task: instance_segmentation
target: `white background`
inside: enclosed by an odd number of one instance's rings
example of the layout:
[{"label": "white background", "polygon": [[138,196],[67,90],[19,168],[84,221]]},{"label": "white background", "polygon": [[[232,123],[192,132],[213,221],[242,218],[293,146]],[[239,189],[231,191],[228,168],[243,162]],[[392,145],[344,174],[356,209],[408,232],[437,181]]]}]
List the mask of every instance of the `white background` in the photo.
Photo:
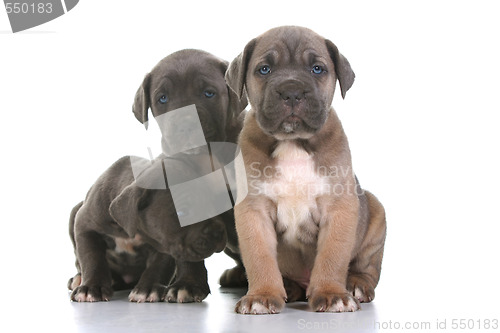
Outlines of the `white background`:
[{"label": "white background", "polygon": [[[146,131],[133,116],[131,108],[135,93],[146,73],[164,56],[182,48],[199,48],[231,61],[250,39],[272,27],[287,24],[306,26],[333,41],[350,62],[356,74],[356,82],[343,101],[337,93],[334,104],[349,137],[356,172],[363,186],[377,195],[387,210],[388,232],[382,276],[375,302],[383,320],[434,321],[441,318],[481,319],[499,317],[498,259],[500,247],[498,203],[499,168],[500,56],[498,5],[493,1],[248,1],[112,1],[82,0],[72,11],[60,18],[22,33],[11,34],[6,12],[0,9],[0,176],[2,239],[0,243],[0,287],[3,304],[8,306],[6,317],[15,321],[38,321],[49,311],[64,311],[67,279],[75,273],[72,248],[67,231],[69,211],[83,197],[97,177],[117,158],[131,153],[147,155],[141,138]],[[220,272],[233,264],[218,254],[209,263],[210,280],[215,282]],[[26,316],[26,308],[39,309]]]}]

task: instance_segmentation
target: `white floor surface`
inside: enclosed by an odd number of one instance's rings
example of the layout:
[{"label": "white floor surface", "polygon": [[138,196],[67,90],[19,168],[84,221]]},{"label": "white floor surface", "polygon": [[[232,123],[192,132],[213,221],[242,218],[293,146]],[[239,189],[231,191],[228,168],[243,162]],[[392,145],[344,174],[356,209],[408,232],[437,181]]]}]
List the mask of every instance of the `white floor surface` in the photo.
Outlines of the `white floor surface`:
[{"label": "white floor surface", "polygon": [[[207,260],[211,293],[203,302],[182,304],[168,303],[132,303],[127,300],[128,291],[117,292],[109,302],[87,303],[70,302],[65,286],[64,270],[59,270],[57,275],[48,275],[43,272],[29,280],[26,273],[15,285],[14,279],[6,290],[2,313],[2,325],[9,328],[8,332],[106,332],[176,332],[188,333],[193,332],[255,332],[259,333],[270,332],[402,332],[461,332],[460,325],[477,332],[498,332],[498,303],[494,297],[488,297],[488,293],[480,293],[475,284],[468,286],[464,280],[457,283],[464,288],[458,289],[451,279],[446,285],[447,275],[426,277],[425,271],[420,276],[418,271],[408,271],[407,266],[394,267],[394,256],[388,254],[387,267],[383,271],[381,282],[377,288],[375,300],[369,304],[362,304],[362,309],[354,313],[316,313],[311,311],[305,302],[288,303],[282,313],[273,315],[242,315],[234,313],[234,306],[246,290],[220,288],[216,280],[224,268],[231,267],[232,261],[223,254],[216,254]],[[32,284],[22,293],[11,286],[28,285]]]}]

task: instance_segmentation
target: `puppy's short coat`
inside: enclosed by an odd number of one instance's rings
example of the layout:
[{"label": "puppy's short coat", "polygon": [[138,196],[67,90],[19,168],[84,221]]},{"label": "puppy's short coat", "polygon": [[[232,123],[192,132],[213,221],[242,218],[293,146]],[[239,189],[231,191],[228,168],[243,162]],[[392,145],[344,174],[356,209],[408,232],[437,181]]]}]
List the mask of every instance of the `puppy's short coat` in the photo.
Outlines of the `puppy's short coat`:
[{"label": "puppy's short coat", "polygon": [[384,209],[375,196],[361,189],[352,169],[350,149],[340,121],[331,105],[337,79],[343,98],[354,82],[354,74],[349,63],[333,43],[308,29],[297,27],[280,27],[271,30],[249,42],[242,53],[230,64],[226,77],[229,86],[240,95],[246,93],[252,108],[246,116],[239,142],[247,174],[237,174],[238,192],[248,186],[248,195],[234,209],[241,256],[248,276],[249,291],[236,305],[236,312],[256,314],[280,312],[286,301],[307,299],[313,311],[341,312],[358,310],[360,302],[370,302],[374,297],[374,289],[379,280],[386,230]]},{"label": "puppy's short coat", "polygon": [[[201,124],[207,142],[227,142],[236,143],[241,129],[245,112],[243,112],[248,103],[245,94],[237,94],[227,86],[224,77],[230,63],[207,52],[193,49],[187,49],[175,52],[161,60],[145,77],[135,96],[133,111],[136,119],[147,126],[148,122],[148,109],[156,117],[188,105],[195,104]],[[246,278],[240,257],[237,253],[238,249],[237,237],[234,222],[234,211],[230,210],[220,216],[227,227],[228,242],[225,252],[237,262],[237,267],[228,270],[220,277],[220,282],[223,287],[246,286]],[[175,124],[166,124],[168,132],[175,133],[177,129]],[[163,138],[162,147],[169,146]]]},{"label": "puppy's short coat", "polygon": [[224,224],[220,218],[216,218],[184,227],[180,225],[170,191],[166,189],[153,189],[143,188],[144,184],[155,184],[163,182],[163,174],[156,171],[162,170],[162,163],[170,163],[170,169],[176,168],[189,175],[190,169],[182,161],[157,159],[152,163],[145,159],[133,158],[135,164],[140,163],[144,164],[143,172],[137,176],[132,170],[131,158],[127,156],[120,159],[104,172],[91,188],[84,201],[80,203],[73,209],[70,219],[70,234],[75,250],[78,274],[68,282],[68,288],[72,290],[71,299],[75,301],[96,301],[109,300],[114,290],[133,288],[129,296],[130,301],[143,302],[154,302],[166,299],[171,302],[184,302],[201,301],[209,294],[206,271],[203,260],[215,252],[220,252],[226,246],[226,236]]},{"label": "puppy's short coat", "polygon": [[[70,233],[77,259],[78,274],[68,282],[68,289],[73,290],[71,298],[78,301],[96,301],[110,299],[113,290],[133,288],[128,299],[136,302],[166,300],[173,302],[201,301],[209,292],[205,267],[202,260],[225,246],[225,228],[232,239],[236,239],[233,212],[229,211],[208,221],[181,228],[168,190],[150,190],[140,187],[146,177],[146,182],[154,180],[157,167],[163,168],[162,163],[168,163],[168,170],[187,177],[200,175],[196,165],[181,158],[161,161],[164,156],[160,156],[142,175],[141,182],[133,178],[129,157],[120,159],[101,176],[90,190],[85,200],[73,209],[70,220]],[[133,109],[135,117],[147,126],[149,108],[155,116],[195,103],[206,141],[224,141],[235,142],[242,124],[238,118],[247,103],[245,98],[239,98],[227,86],[223,77],[229,63],[203,51],[190,49],[176,52],[162,59],[145,77],[136,94]],[[135,163],[146,164],[150,162],[134,158]],[[167,124],[175,131],[176,124]],[[162,145],[170,144],[162,138]],[[160,183],[166,180],[158,179]]]}]

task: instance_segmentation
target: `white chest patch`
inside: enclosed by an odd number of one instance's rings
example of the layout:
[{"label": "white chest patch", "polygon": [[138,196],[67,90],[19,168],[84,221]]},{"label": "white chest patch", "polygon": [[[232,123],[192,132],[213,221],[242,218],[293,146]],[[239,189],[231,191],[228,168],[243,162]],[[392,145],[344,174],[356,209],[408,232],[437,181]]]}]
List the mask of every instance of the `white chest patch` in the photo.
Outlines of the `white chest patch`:
[{"label": "white chest patch", "polygon": [[135,255],[136,253],[134,249],[135,246],[139,246],[143,243],[141,238],[139,234],[136,234],[134,238],[121,238],[117,237],[113,240],[115,240],[116,247],[115,250],[118,254],[119,253],[125,252],[129,254]]},{"label": "white chest patch", "polygon": [[329,191],[329,184],[327,177],[321,176],[316,172],[313,157],[293,141],[282,141],[273,152],[273,157],[276,161],[275,167],[264,174],[265,180],[260,187],[261,192],[275,202],[277,209],[277,231],[281,233],[284,240],[292,245],[298,245],[312,236],[310,232],[317,230],[313,217],[317,209],[316,198]]}]

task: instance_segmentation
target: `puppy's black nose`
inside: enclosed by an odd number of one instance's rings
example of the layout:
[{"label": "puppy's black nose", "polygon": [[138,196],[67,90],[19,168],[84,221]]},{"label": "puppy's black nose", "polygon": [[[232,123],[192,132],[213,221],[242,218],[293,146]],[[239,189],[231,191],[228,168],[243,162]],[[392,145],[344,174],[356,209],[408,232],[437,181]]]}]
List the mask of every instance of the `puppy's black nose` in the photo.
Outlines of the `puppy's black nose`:
[{"label": "puppy's black nose", "polygon": [[305,100],[305,90],[303,84],[299,81],[294,79],[290,79],[283,82],[277,87],[276,91],[279,95],[279,99],[286,105],[292,107],[301,103],[304,98]]},{"label": "puppy's black nose", "polygon": [[288,90],[281,92],[279,92],[280,97],[286,102],[295,103],[295,102],[299,102],[303,99],[304,95],[305,94],[301,91],[297,89],[298,90]]}]

